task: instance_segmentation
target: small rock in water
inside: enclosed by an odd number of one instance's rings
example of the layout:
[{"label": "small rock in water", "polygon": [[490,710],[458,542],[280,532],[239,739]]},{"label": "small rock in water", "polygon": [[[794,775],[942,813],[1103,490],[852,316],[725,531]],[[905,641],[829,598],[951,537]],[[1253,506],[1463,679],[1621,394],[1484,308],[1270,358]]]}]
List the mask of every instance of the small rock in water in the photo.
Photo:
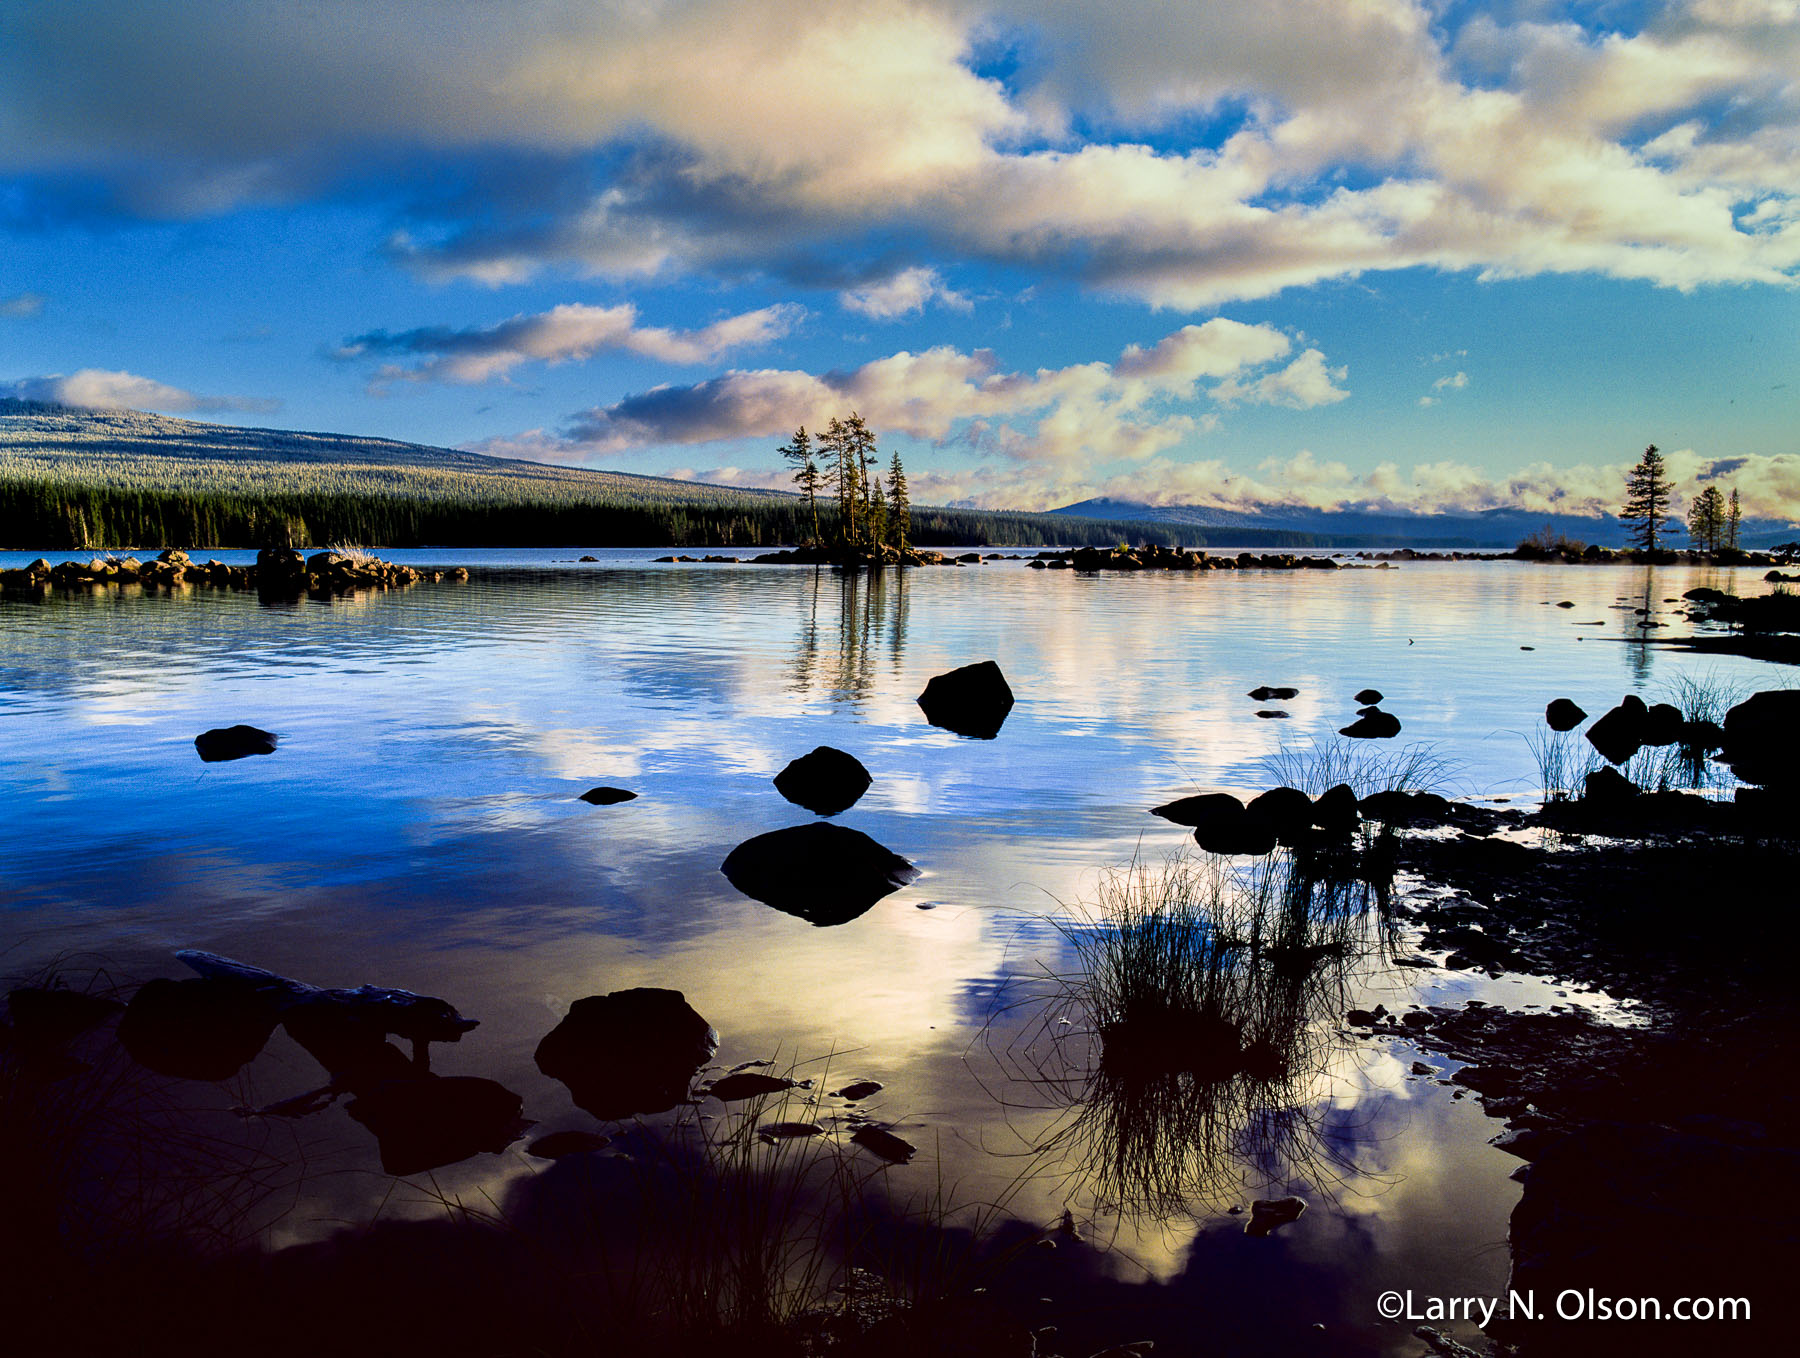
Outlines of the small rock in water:
[{"label": "small rock in water", "polygon": [[597,1151],[605,1148],[611,1144],[611,1139],[602,1134],[578,1130],[569,1130],[546,1135],[530,1143],[526,1149],[528,1154],[541,1159],[557,1159],[572,1155]]},{"label": "small rock in water", "polygon": [[881,1082],[870,1080],[852,1082],[836,1092],[836,1096],[851,1101],[856,1101],[869,1097],[885,1087]]},{"label": "small rock in water", "polygon": [[1288,719],[1291,715],[1284,710],[1276,709],[1262,709],[1255,712],[1255,717],[1263,719]]},{"label": "small rock in water", "polygon": [[1288,700],[1298,696],[1298,689],[1291,687],[1273,687],[1264,685],[1251,691],[1246,695],[1259,702],[1268,702],[1272,700]]},{"label": "small rock in water", "polygon": [[783,1077],[777,1077],[754,1073],[732,1073],[714,1082],[705,1092],[712,1097],[727,1102],[762,1096],[791,1089],[796,1085],[794,1080]]},{"label": "small rock in water", "polygon": [[637,794],[628,790],[614,787],[601,786],[590,789],[582,794],[579,799],[593,805],[610,805],[636,799]]},{"label": "small rock in water", "polygon": [[1354,701],[1359,704],[1366,705],[1375,705],[1383,701],[1383,694],[1378,690],[1371,688],[1365,688],[1354,695]]},{"label": "small rock in water", "polygon": [[824,1128],[815,1123],[792,1121],[783,1121],[762,1125],[758,1130],[760,1135],[773,1139],[789,1139],[810,1137],[824,1134]]},{"label": "small rock in water", "polygon": [[1253,1201],[1251,1218],[1245,1228],[1245,1235],[1266,1237],[1281,1226],[1297,1220],[1306,1210],[1305,1201],[1295,1195],[1273,1200],[1261,1199]]},{"label": "small rock in water", "polygon": [[240,724],[229,727],[209,730],[196,737],[194,743],[202,762],[221,762],[234,760],[253,755],[269,755],[275,752],[278,738],[275,734],[247,725]]},{"label": "small rock in water", "polygon": [[1401,727],[1400,719],[1378,709],[1373,709],[1346,728],[1341,728],[1338,733],[1348,738],[1362,739],[1375,738],[1391,738],[1399,734]]},{"label": "small rock in water", "polygon": [[863,1126],[851,1137],[852,1142],[870,1151],[881,1158],[895,1164],[907,1164],[917,1152],[915,1147],[903,1139],[883,1129],[872,1126]]},{"label": "small rock in water", "polygon": [[790,802],[823,816],[834,815],[849,808],[866,792],[871,782],[869,772],[854,756],[830,746],[819,746],[810,752],[791,761],[773,780],[777,790]]}]

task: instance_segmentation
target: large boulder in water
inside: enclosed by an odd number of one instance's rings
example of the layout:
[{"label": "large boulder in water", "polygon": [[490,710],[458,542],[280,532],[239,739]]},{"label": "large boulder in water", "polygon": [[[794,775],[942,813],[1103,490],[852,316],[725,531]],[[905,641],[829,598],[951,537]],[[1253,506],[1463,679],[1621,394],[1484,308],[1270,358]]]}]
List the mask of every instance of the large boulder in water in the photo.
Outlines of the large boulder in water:
[{"label": "large boulder in water", "polygon": [[1723,758],[1741,780],[1765,786],[1792,789],[1800,785],[1800,690],[1771,690],[1757,693],[1727,711],[1723,727]]},{"label": "large boulder in water", "polygon": [[1176,823],[1194,828],[1196,842],[1207,852],[1228,855],[1246,854],[1258,855],[1270,852],[1276,846],[1277,832],[1272,824],[1260,817],[1252,818],[1243,803],[1230,794],[1216,793],[1182,798],[1154,809],[1153,813]]},{"label": "large boulder in water", "polygon": [[1648,733],[1648,707],[1635,695],[1625,695],[1620,704],[1601,716],[1586,732],[1586,738],[1603,757],[1614,765],[1626,763],[1642,746]]},{"label": "large boulder in water", "polygon": [[862,915],[879,900],[913,881],[919,873],[909,862],[859,831],[821,821],[759,835],[737,846],[724,861],[720,869],[740,892],[775,908],[822,926],[846,923]]},{"label": "large boulder in water", "polygon": [[1288,786],[1277,786],[1266,791],[1251,800],[1245,808],[1248,818],[1269,826],[1281,842],[1290,846],[1311,828],[1313,804],[1311,798],[1299,789]]},{"label": "large boulder in water", "polygon": [[1244,804],[1237,798],[1227,793],[1210,793],[1180,798],[1152,809],[1153,814],[1179,825],[1194,828],[1223,819],[1237,819],[1245,811]]},{"label": "large boulder in water", "polygon": [[637,988],[577,1000],[566,1017],[538,1043],[534,1057],[540,1071],[566,1084],[577,1106],[606,1121],[666,1111],[687,1098],[692,1077],[716,1054],[719,1038],[712,1026],[688,1004],[680,990]]},{"label": "large boulder in water", "polygon": [[1681,739],[1685,723],[1680,708],[1668,703],[1657,703],[1648,707],[1645,716],[1643,744],[1647,746],[1660,747],[1676,744]]},{"label": "large boulder in water", "polygon": [[276,751],[278,738],[275,734],[247,725],[240,724],[229,727],[209,730],[196,737],[194,743],[202,762],[220,762],[234,760],[254,755],[269,755]]},{"label": "large boulder in water", "polygon": [[832,747],[819,746],[809,753],[790,762],[772,781],[785,800],[824,816],[834,815],[854,805],[870,786],[871,778],[865,767],[852,755]]},{"label": "large boulder in water", "polygon": [[995,661],[983,661],[932,677],[917,700],[929,723],[972,738],[991,739],[997,735],[1014,703],[1014,696]]}]

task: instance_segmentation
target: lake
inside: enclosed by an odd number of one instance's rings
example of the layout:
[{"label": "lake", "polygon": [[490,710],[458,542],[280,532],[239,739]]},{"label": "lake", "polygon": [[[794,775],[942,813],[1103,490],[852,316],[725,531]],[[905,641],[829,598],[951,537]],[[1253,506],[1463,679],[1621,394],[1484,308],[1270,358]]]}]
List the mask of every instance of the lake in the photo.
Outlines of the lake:
[{"label": "lake", "polygon": [[[432,1052],[435,1073],[489,1077],[521,1096],[531,1133],[606,1129],[533,1063],[534,1048],[579,998],[640,986],[674,988],[720,1033],[719,1067],[762,1060],[816,1082],[788,1107],[843,1143],[865,1113],[919,1149],[912,1163],[885,1168],[862,1151],[874,1193],[1006,1206],[985,1224],[1000,1236],[1070,1221],[1084,1240],[1035,1255],[1024,1305],[1091,1346],[1154,1337],[1161,1352],[1415,1354],[1410,1328],[1375,1317],[1377,1292],[1502,1295],[1516,1160],[1486,1143],[1500,1129],[1403,1043],[1359,1041],[1337,1030],[1341,1003],[1584,1004],[1621,1023],[1631,1008],[1542,979],[1396,967],[1406,922],[1375,923],[1304,1022],[1306,1060],[1282,1108],[1217,1113],[1218,1153],[1182,1169],[1187,1149],[1164,1145],[1154,1203],[1106,1163],[1120,1130],[1084,1119],[1093,1034],[1059,1031],[1083,926],[1109,872],[1193,850],[1190,833],[1146,812],[1195,791],[1257,793],[1342,748],[1372,777],[1421,755],[1434,790],[1469,799],[1536,801],[1540,776],[1527,737],[1555,696],[1600,713],[1630,691],[1656,702],[1683,676],[1750,690],[1786,685],[1777,667],[1646,645],[1646,620],[1684,631],[1678,598],[1695,585],[1762,593],[1759,571],[1407,561],[1389,569],[1100,576],[1027,569],[1021,559],[866,576],[810,568],[655,564],[651,552],[551,552],[389,552],[399,562],[470,565],[471,581],[280,606],[205,588],[148,596],[132,589],[0,601],[1,911],[7,973],[185,977],[175,949],[204,949],[322,986],[391,985],[445,998],[481,1026]],[[246,1218],[270,1245],[316,1243],[345,1223],[441,1212],[443,1194],[518,1206],[547,1171],[518,1144],[442,1167],[398,1190],[342,1103],[301,1118],[253,1120],[292,1172]],[[873,776],[867,795],[835,818],[906,858],[921,875],[847,923],[824,928],[739,893],[719,868],[740,841],[815,819],[771,785],[786,762],[823,744],[849,751]],[[1017,696],[997,739],[969,739],[927,724],[915,700],[933,675],[991,658]],[[207,1115],[281,1100],[323,1082],[316,1064],[280,1032],[238,1078],[180,1096]],[[279,734],[274,756],[202,764],[193,737],[241,721]],[[1369,686],[1405,727],[1394,741],[1339,741]],[[1303,1197],[1306,1214],[1263,1239],[1243,1230],[1251,1199]],[[578,798],[596,784],[630,789],[636,800],[597,807]],[[857,1078],[884,1086],[854,1107],[828,1093]],[[1262,685],[1299,690],[1279,703],[1245,696]]]}]

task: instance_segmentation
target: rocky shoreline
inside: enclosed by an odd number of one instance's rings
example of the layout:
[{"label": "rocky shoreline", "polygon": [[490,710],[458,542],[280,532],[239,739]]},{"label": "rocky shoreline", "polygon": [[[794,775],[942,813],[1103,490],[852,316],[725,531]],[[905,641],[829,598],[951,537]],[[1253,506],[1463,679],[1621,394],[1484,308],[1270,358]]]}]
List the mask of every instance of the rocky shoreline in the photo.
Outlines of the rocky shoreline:
[{"label": "rocky shoreline", "polygon": [[307,557],[288,549],[263,549],[252,566],[233,566],[214,559],[196,563],[185,551],[170,548],[147,563],[135,557],[95,557],[84,563],[69,561],[54,566],[43,557],[21,568],[0,570],[0,592],[42,596],[52,591],[111,587],[171,590],[196,585],[283,597],[342,594],[362,589],[401,588],[421,583],[460,582],[469,579],[468,569],[422,570],[370,557],[328,550]]}]

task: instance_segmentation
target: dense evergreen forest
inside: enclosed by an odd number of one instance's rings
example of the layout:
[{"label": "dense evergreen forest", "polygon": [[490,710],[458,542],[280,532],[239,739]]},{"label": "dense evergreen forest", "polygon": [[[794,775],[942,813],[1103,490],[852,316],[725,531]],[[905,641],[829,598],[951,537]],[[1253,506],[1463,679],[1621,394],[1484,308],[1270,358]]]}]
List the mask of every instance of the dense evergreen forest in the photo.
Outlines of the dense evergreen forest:
[{"label": "dense evergreen forest", "polygon": [[[742,501],[651,502],[600,497],[585,502],[521,494],[513,500],[443,494],[429,500],[381,493],[321,490],[224,493],[113,487],[56,480],[0,479],[0,547],[45,550],[356,545],[375,547],[533,547],[578,546],[771,547],[800,541],[809,533],[799,498],[747,497]],[[918,545],[1063,546],[1137,544],[1208,546],[1208,530],[1165,524],[913,506],[911,540]],[[1349,540],[1295,532],[1209,531],[1214,542],[1257,547],[1325,547],[1350,545]]]}]

